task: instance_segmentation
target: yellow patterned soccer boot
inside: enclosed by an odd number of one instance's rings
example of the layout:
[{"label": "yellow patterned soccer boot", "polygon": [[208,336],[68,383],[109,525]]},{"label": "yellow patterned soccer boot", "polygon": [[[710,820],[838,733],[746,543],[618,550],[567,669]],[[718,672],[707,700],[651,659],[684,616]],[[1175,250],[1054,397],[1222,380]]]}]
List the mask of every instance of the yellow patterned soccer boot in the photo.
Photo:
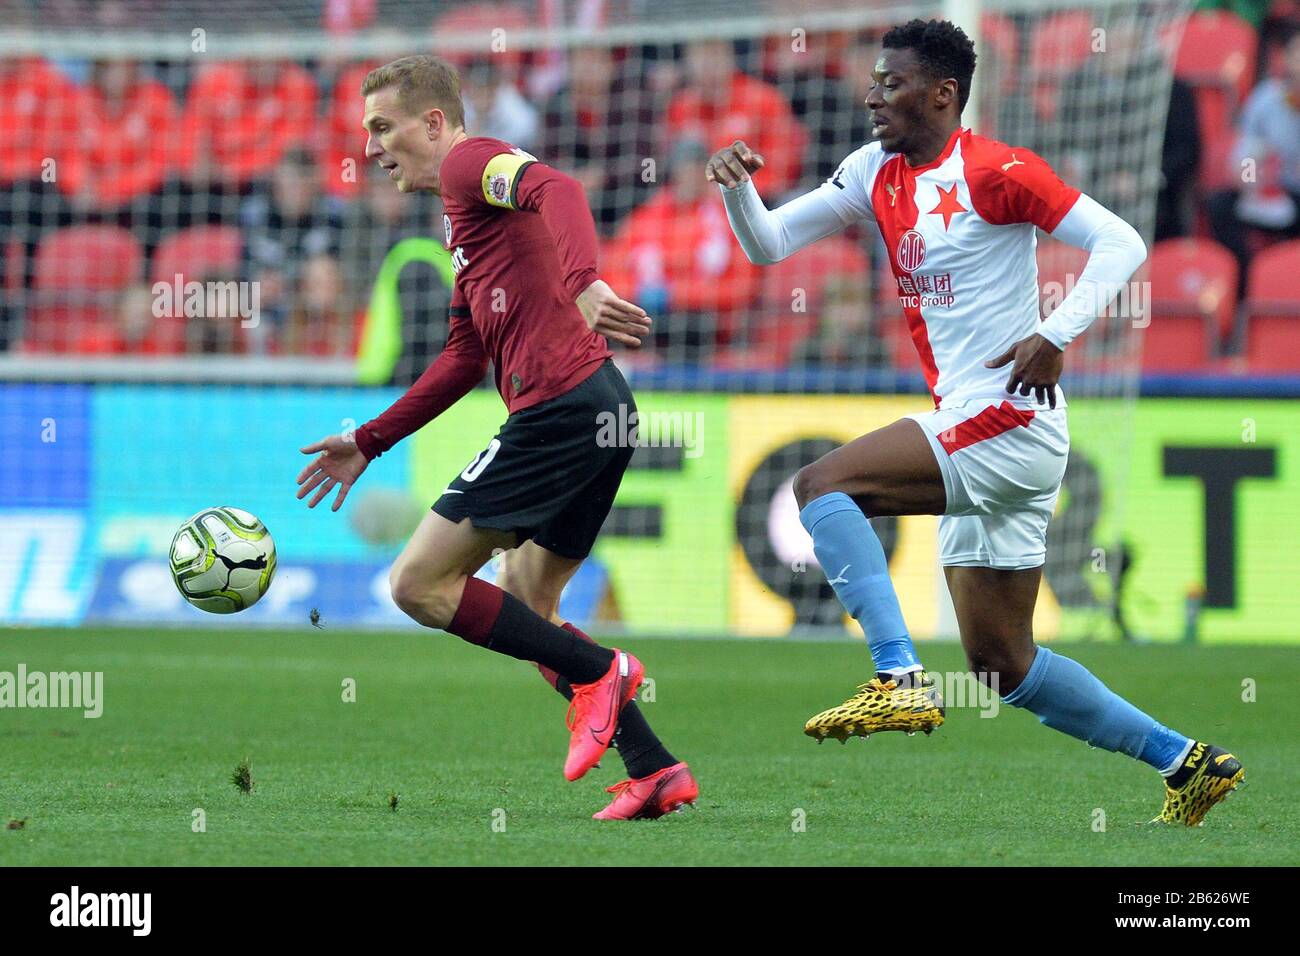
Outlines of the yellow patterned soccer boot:
[{"label": "yellow patterned soccer boot", "polygon": [[1240,762],[1230,753],[1220,748],[1201,742],[1196,742],[1181,767],[1167,779],[1164,806],[1159,816],[1152,823],[1181,823],[1189,827],[1201,825],[1204,817],[1213,806],[1230,795],[1244,779],[1244,770]]},{"label": "yellow patterned soccer boot", "polygon": [[916,671],[883,682],[879,676],[859,686],[858,692],[840,705],[817,714],[806,722],[804,732],[821,743],[826,737],[833,737],[845,743],[850,736],[868,737],[873,733],[884,731],[904,731],[910,736],[919,730],[927,734],[944,723],[944,712],[941,696],[932,678],[924,671]]}]

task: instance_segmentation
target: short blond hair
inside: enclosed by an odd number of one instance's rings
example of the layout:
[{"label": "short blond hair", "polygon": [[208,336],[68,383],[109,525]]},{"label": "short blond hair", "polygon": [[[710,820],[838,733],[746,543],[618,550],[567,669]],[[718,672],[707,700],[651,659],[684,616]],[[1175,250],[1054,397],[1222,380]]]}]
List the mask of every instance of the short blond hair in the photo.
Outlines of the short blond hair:
[{"label": "short blond hair", "polygon": [[362,83],[361,93],[363,97],[391,87],[397,87],[399,106],[409,114],[417,114],[431,108],[441,109],[451,126],[464,126],[464,108],[458,74],[452,66],[437,57],[428,54],[403,57],[370,71]]}]

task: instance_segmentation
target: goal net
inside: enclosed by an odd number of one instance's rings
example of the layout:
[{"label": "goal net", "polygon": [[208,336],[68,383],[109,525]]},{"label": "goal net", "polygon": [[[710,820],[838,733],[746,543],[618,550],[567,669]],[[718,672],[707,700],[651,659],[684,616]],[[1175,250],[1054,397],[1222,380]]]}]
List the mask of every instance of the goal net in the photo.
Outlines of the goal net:
[{"label": "goal net", "polygon": [[[595,552],[566,592],[562,612],[594,632],[762,635],[852,633],[799,524],[789,488],[794,471],[837,445],[927,405],[928,398],[874,227],[848,229],[771,268],[751,266],[731,236],[716,190],[703,181],[704,159],[720,145],[743,138],[768,160],[755,182],[770,205],[815,186],[870,135],[864,100],[883,31],[914,16],[954,18],[976,38],[979,65],[965,126],[1031,150],[1151,238],[1171,68],[1186,2],[851,3],[846,0],[741,5],[705,0],[531,0],[519,3],[340,0],[278,4],[170,2],[64,3],[0,0],[0,493],[0,621],[14,623],[149,622],[304,625],[315,608],[327,626],[394,626],[405,622],[388,597],[386,568],[447,481],[484,448],[506,413],[489,380],[440,419],[372,464],[341,512],[309,511],[294,496],[300,445],[372,418],[417,377],[443,346],[452,275],[436,196],[400,194],[364,152],[359,86],[370,68],[411,52],[437,51],[460,69],[471,133],[504,138],[583,181],[600,232],[602,276],[655,317],[655,334],[638,353],[615,349],[641,404],[640,445]],[[1069,351],[1065,378],[1074,444],[1059,511],[1052,524],[1038,630],[1045,637],[1106,633],[1124,525],[1124,489],[1145,304],[1139,283]],[[262,518],[279,546],[278,578],[260,605],[231,619],[207,618],[180,602],[162,560],[176,526],[197,509],[234,505]],[[934,516],[878,520],[906,617],[918,636],[953,636],[955,626],[938,564]],[[1045,310],[1061,300],[1082,268],[1083,254],[1038,235]]]}]

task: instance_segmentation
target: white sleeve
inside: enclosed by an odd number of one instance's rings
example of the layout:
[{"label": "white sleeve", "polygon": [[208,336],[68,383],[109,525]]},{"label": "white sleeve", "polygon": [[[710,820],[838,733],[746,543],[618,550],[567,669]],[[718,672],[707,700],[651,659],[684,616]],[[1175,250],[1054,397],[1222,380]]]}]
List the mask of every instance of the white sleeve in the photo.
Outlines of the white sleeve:
[{"label": "white sleeve", "polygon": [[760,265],[774,264],[814,242],[843,228],[854,220],[846,220],[824,194],[825,185],[794,199],[775,210],[767,210],[751,179],[734,188],[721,187],[725,209],[733,232],[750,261]]},{"label": "white sleeve", "polygon": [[1132,226],[1085,194],[1080,194],[1070,210],[1051,233],[1054,237],[1089,252],[1087,263],[1070,293],[1039,326],[1038,333],[1062,350],[1087,328],[1104,311],[1146,258],[1147,249],[1139,234]]}]

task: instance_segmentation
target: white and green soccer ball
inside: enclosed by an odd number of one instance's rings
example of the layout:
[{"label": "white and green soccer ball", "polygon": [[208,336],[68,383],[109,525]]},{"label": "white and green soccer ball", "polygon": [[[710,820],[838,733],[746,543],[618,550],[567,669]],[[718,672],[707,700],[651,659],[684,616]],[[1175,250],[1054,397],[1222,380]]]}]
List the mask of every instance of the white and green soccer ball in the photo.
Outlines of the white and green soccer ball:
[{"label": "white and green soccer ball", "polygon": [[255,516],[238,508],[214,507],[198,512],[183,523],[174,536],[169,553],[169,566],[175,583],[184,599],[201,610],[221,614],[235,613],[254,605],[269,589],[276,567],[276,554],[273,539],[264,524]]}]

